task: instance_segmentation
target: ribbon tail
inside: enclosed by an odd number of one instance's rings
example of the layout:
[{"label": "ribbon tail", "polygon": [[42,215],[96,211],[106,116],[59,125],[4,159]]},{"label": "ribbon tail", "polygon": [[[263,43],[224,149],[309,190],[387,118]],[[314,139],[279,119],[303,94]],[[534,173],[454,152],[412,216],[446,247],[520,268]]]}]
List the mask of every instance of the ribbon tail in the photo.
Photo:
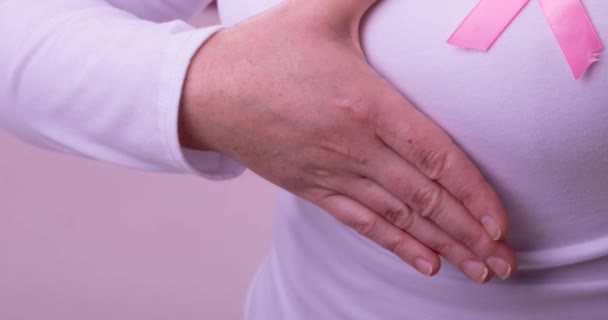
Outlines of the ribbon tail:
[{"label": "ribbon tail", "polygon": [[545,17],[558,41],[565,56],[576,79],[580,79],[592,64],[598,60],[599,54],[603,51],[604,47],[592,22],[584,6],[580,0],[539,0],[540,5]]},{"label": "ribbon tail", "polygon": [[473,9],[447,41],[450,44],[466,48],[484,51],[488,51],[490,48],[507,27],[525,6],[530,0],[481,0]]}]

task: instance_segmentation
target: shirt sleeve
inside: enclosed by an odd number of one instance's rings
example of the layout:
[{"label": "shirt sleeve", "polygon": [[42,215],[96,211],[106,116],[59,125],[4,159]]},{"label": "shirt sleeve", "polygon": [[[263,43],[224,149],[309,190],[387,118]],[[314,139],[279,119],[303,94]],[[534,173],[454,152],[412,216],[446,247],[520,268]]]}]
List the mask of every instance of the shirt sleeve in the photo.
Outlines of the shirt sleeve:
[{"label": "shirt sleeve", "polygon": [[[0,126],[23,140],[48,149],[74,154],[143,170],[199,174],[210,179],[226,179],[237,176],[245,169],[240,164],[219,153],[190,150],[181,147],[178,139],[177,120],[182,87],[191,58],[206,39],[221,28],[220,26],[197,29],[180,20],[153,22],[99,0],[0,0]],[[153,15],[151,11],[141,10],[138,15]],[[154,20],[163,21],[160,16]]]},{"label": "shirt sleeve", "polygon": [[214,0],[106,0],[106,2],[117,8],[127,11],[143,19],[158,22],[163,22],[178,19],[189,21],[197,14],[198,14]]}]

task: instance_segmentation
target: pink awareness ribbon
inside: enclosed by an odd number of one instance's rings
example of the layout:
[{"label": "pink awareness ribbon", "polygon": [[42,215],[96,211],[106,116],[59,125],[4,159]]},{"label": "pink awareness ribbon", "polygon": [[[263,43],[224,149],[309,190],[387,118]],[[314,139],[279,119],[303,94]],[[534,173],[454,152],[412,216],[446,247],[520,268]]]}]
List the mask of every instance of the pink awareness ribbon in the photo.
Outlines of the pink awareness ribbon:
[{"label": "pink awareness ribbon", "polygon": [[[538,0],[546,20],[554,33],[576,79],[580,79],[592,63],[598,61],[598,57],[603,48],[602,43],[581,0]],[[447,42],[465,48],[488,51],[492,45],[524,7],[528,4],[529,0],[481,0],[460,25]]]}]

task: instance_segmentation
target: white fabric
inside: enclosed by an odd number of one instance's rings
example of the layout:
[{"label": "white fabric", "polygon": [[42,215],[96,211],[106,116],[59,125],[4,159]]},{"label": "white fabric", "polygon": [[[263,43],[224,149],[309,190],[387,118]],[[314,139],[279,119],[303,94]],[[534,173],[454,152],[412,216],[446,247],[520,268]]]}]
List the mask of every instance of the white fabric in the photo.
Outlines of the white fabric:
[{"label": "white fabric", "polygon": [[[423,111],[445,128],[478,164],[504,200],[514,227],[510,238],[522,263],[522,270],[507,282],[495,281],[482,287],[474,285],[449,264],[433,279],[424,278],[394,256],[345,227],[317,207],[284,192],[277,210],[272,251],[252,283],[245,315],[246,320],[303,319],[470,319],[605,319],[608,296],[608,109],[608,64],[600,61],[582,81],[574,81],[563,57],[536,4],[528,6],[487,55],[447,46],[445,40],[477,0],[446,1],[442,0],[409,1],[383,0],[372,12],[363,28],[364,47],[372,64]],[[197,173],[216,179],[237,176],[244,168],[220,154],[181,149],[177,138],[177,118],[181,88],[188,63],[196,50],[218,27],[196,30],[182,21],[208,2],[191,0],[111,0],[0,0],[0,125],[28,142],[58,151],[73,153],[140,169]],[[278,2],[278,0],[220,0],[222,21],[231,25]],[[608,41],[608,1],[590,0],[585,2],[604,42]]]},{"label": "white fabric", "polygon": [[[475,285],[447,262],[436,278],[425,278],[388,252],[339,223],[323,210],[287,193],[283,193],[276,212],[272,250],[252,284],[245,316],[246,320],[285,319],[428,320],[447,319],[454,320],[571,319],[606,320],[608,296],[608,54],[603,54],[583,80],[576,81],[536,1],[530,3],[487,54],[446,45],[446,40],[478,0],[428,0],[420,1],[382,0],[368,15],[362,28],[363,45],[371,64],[424,112],[446,130],[476,162],[504,201],[513,228],[509,238],[520,260],[520,271],[507,281],[495,279],[485,286]],[[222,23],[230,25],[280,2],[276,0],[219,0]],[[584,0],[604,42],[608,44],[608,3],[604,0]]]},{"label": "white fabric", "polygon": [[239,164],[217,153],[181,149],[177,134],[177,118],[182,85],[191,57],[207,38],[221,27],[217,26],[197,30],[182,20],[195,14],[211,1],[187,0],[113,0],[108,2],[96,0],[0,0],[0,121],[0,126],[28,142],[50,149],[84,156],[144,170],[190,173],[196,173],[212,179],[226,179],[237,175],[244,170]]}]

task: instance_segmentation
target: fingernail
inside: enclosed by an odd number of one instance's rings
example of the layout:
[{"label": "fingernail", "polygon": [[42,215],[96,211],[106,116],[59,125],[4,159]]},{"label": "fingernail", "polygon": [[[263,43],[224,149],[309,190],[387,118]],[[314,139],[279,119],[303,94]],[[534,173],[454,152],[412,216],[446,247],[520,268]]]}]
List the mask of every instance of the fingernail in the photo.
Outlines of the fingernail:
[{"label": "fingernail", "polygon": [[488,275],[488,269],[483,263],[475,261],[470,260],[463,263],[462,266],[463,272],[472,280],[480,284],[484,282]]},{"label": "fingernail", "polygon": [[498,276],[504,280],[510,276],[512,271],[512,268],[509,263],[508,263],[503,259],[495,257],[488,257],[487,262],[490,267]]},{"label": "fingernail", "polygon": [[415,265],[418,271],[422,273],[427,276],[431,276],[433,269],[432,264],[427,261],[423,259],[419,258],[415,260]]},{"label": "fingernail", "polygon": [[493,218],[492,218],[488,216],[484,216],[481,220],[481,222],[484,227],[490,236],[495,240],[499,240],[502,236],[502,232],[500,228]]}]

